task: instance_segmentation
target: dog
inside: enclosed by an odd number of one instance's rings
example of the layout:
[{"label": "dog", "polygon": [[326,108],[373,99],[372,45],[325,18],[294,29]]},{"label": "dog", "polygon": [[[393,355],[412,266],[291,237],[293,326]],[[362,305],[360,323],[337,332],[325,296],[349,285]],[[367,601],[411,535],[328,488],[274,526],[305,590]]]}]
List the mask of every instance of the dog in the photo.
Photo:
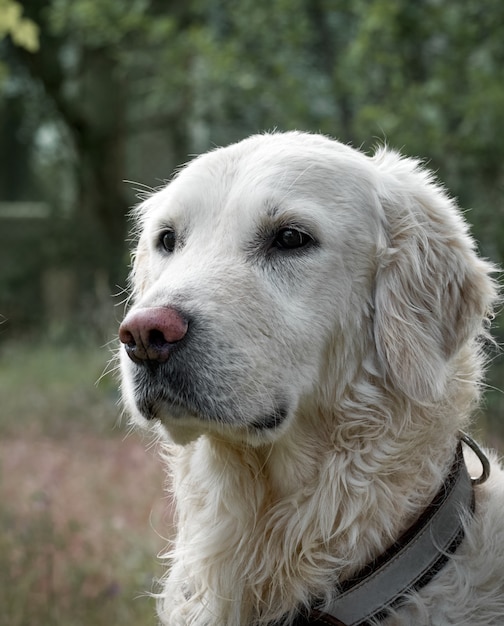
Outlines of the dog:
[{"label": "dog", "polygon": [[251,626],[305,624],[461,625],[504,625],[504,475],[495,453],[483,453],[463,432],[479,399],[492,313],[499,299],[494,266],[477,255],[474,242],[455,202],[422,164],[382,146],[371,156],[323,136],[299,132],[255,135],[195,158],[163,188],[144,200],[134,213],[138,238],[131,271],[132,304],[119,330],[123,399],[133,422],[150,428],[161,438],[176,507],[176,533],[157,606],[161,624],[172,626]]}]

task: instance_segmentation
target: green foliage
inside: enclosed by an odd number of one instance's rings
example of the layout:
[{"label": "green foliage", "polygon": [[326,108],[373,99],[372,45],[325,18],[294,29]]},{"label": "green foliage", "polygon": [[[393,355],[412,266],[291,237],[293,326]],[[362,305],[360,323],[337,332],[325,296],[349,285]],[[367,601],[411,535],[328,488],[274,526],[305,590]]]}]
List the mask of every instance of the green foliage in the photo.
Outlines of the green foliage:
[{"label": "green foliage", "polygon": [[[351,3],[338,0],[190,0],[186,2],[102,0],[24,0],[23,7],[28,18],[40,25],[40,51],[34,55],[17,55],[16,87],[18,100],[26,107],[25,119],[39,119],[55,136],[52,151],[41,141],[32,147],[41,188],[57,212],[70,216],[69,231],[75,233],[60,250],[60,257],[90,273],[114,267],[110,286],[125,279],[116,268],[124,268],[125,214],[133,200],[120,181],[127,179],[155,186],[191,154],[265,130],[298,128],[322,132],[367,149],[380,140],[427,161],[467,210],[483,253],[500,262],[504,257],[504,42],[499,25],[504,23],[504,4],[499,0],[468,0],[463,3],[448,3],[437,0],[356,0]],[[53,185],[55,173],[71,183]],[[30,71],[22,82],[21,66]],[[75,253],[68,261],[69,246]],[[45,89],[33,90],[40,82]]]},{"label": "green foliage", "polygon": [[[22,16],[22,5],[14,0],[0,0],[0,43],[6,36],[10,36],[14,44],[32,53],[36,52],[39,48],[39,31],[38,27],[33,21]],[[0,61],[0,87],[7,81],[8,75],[8,69],[5,63]]]},{"label": "green foliage", "polygon": [[128,3],[126,8],[124,0],[108,0],[100,2],[93,0],[53,0],[48,7],[48,28],[54,35],[64,35],[71,38],[75,37],[80,43],[92,48],[100,48],[104,46],[120,45],[129,34],[134,32],[141,28],[150,4],[148,0],[134,0]]},{"label": "green foliage", "polygon": [[22,8],[21,3],[11,0],[0,0],[0,39],[7,35],[10,35],[15,44],[31,52],[36,52],[39,48],[39,30],[37,25],[31,20],[22,16]]}]

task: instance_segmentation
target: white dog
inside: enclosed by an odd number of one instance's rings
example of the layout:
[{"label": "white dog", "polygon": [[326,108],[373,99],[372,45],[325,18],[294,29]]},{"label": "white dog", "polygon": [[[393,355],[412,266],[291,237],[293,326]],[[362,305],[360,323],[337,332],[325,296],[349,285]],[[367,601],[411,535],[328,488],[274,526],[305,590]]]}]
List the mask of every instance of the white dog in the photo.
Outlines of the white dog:
[{"label": "white dog", "polygon": [[328,138],[300,133],[256,136],[194,159],[167,187],[154,194],[138,208],[139,239],[132,273],[133,305],[120,328],[124,401],[133,418],[164,433],[177,513],[177,532],[159,605],[161,623],[172,626],[255,626],[269,624],[504,625],[504,473],[492,457],[489,479],[484,455],[478,459],[460,439],[479,397],[483,358],[481,349],[497,297],[491,266],[476,255],[472,238],[455,204],[419,163],[382,148],[372,158]]}]

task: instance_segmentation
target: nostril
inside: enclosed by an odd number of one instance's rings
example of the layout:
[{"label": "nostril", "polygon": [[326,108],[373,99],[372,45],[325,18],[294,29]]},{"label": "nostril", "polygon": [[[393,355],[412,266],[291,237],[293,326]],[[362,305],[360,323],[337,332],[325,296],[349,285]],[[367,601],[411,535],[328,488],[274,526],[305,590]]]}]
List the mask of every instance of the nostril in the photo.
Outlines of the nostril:
[{"label": "nostril", "polygon": [[148,337],[148,345],[155,347],[162,347],[168,344],[174,342],[169,342],[165,337],[162,331],[157,329],[149,330]]},{"label": "nostril", "polygon": [[135,346],[136,342],[134,337],[132,333],[122,324],[119,329],[119,338],[121,342],[122,343],[128,346]]}]

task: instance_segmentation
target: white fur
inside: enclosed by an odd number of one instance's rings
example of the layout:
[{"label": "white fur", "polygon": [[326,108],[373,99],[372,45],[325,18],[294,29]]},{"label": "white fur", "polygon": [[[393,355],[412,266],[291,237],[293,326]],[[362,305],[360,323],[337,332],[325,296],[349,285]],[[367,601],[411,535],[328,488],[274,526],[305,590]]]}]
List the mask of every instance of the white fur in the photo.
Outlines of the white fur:
[{"label": "white fur", "polygon": [[[138,210],[139,240],[132,276],[134,307],[175,306],[201,322],[199,329],[190,336],[173,367],[184,366],[189,392],[203,409],[170,408],[168,402],[159,412],[155,428],[166,435],[165,450],[177,512],[177,532],[159,605],[159,617],[166,626],[260,626],[279,619],[288,624],[298,609],[315,598],[332,598],[340,582],[387,548],[415,520],[440,488],[454,455],[458,430],[466,427],[478,399],[483,358],[480,346],[497,296],[491,266],[477,256],[466,225],[455,204],[419,163],[383,148],[371,157],[322,136],[291,133],[258,136],[196,158],[166,187],[145,201]],[[504,625],[504,475],[494,457],[490,481],[476,488],[476,515],[467,521],[466,539],[440,575],[385,621],[384,625]],[[307,232],[319,243],[295,255],[268,248],[268,234],[287,226]],[[136,406],[135,365],[123,354],[123,396],[134,421],[146,423]],[[277,429],[252,428],[281,403],[287,407],[286,418]],[[168,226],[176,231],[179,243],[174,252],[165,254],[156,247],[160,231]]]}]

